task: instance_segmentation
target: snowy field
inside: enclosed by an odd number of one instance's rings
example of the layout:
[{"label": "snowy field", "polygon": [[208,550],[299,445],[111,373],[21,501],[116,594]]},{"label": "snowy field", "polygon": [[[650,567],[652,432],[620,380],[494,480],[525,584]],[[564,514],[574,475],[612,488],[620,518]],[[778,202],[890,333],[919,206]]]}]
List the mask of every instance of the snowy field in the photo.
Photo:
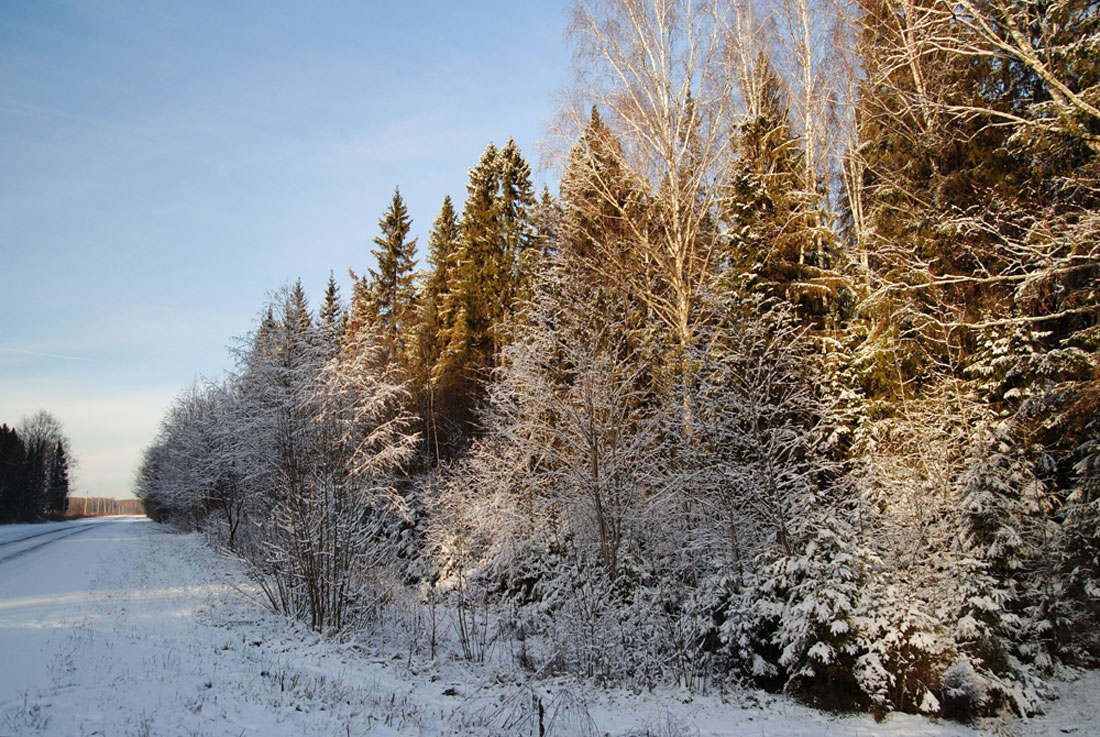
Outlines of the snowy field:
[{"label": "snowy field", "polygon": [[815,712],[786,700],[754,692],[696,697],[674,690],[638,693],[591,688],[563,678],[530,682],[520,675],[443,656],[434,661],[411,656],[402,648],[323,639],[261,608],[236,564],[218,557],[198,536],[173,534],[143,518],[125,516],[60,524],[0,527],[0,735],[200,736],[503,735],[539,734],[540,707],[544,735],[813,737],[828,735],[903,737],[994,734],[1015,735],[1100,735],[1100,679],[1095,672],[1060,686],[1066,698],[1052,705],[1047,716],[1026,722],[1011,720],[985,724],[985,732],[955,724],[896,714],[880,724],[865,716],[837,717]]}]

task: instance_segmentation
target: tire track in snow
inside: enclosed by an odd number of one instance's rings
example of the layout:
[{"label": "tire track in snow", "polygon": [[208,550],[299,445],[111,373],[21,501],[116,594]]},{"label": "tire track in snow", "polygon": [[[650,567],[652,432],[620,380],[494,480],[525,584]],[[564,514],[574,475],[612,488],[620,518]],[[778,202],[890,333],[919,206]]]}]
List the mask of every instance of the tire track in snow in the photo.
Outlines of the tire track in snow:
[{"label": "tire track in snow", "polygon": [[19,537],[6,540],[0,540],[0,547],[6,546],[48,535],[53,535],[65,531],[69,528],[80,526],[94,526],[101,523],[104,518],[85,518],[82,520],[76,520],[59,524],[55,523],[48,529]]},{"label": "tire track in snow", "polygon": [[72,530],[60,529],[43,532],[10,541],[5,541],[2,545],[8,545],[29,540],[47,535],[53,535],[49,539],[6,555],[0,558],[0,564],[4,564],[47,546],[59,540],[74,536],[92,529],[97,529],[104,525],[114,524],[114,522],[106,522],[98,524],[88,524],[82,525]]}]

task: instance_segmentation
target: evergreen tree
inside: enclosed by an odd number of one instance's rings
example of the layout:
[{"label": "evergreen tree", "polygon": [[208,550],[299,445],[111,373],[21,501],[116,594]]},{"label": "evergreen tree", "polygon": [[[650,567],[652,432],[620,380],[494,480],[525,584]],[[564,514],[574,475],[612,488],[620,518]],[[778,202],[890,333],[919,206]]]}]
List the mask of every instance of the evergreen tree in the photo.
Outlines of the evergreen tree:
[{"label": "evergreen tree", "polygon": [[997,668],[1017,646],[1032,650],[1031,657],[1039,650],[1048,649],[1053,627],[1045,626],[1038,632],[1029,630],[1033,624],[1025,614],[1025,608],[1035,597],[1039,582],[1035,578],[1038,568],[1038,553],[1048,538],[1045,516],[1049,495],[1019,445],[1003,428],[981,425],[975,429],[972,453],[962,480],[959,506],[963,517],[965,552],[970,571],[958,582],[964,603],[956,637],[981,661]]},{"label": "evergreen tree", "polygon": [[446,424],[453,411],[449,407],[453,388],[440,383],[447,375],[433,376],[433,370],[439,361],[446,345],[445,338],[453,324],[451,315],[444,310],[456,264],[459,235],[459,226],[450,196],[446,196],[429,235],[428,272],[422,277],[421,298],[416,334],[416,353],[411,370],[423,437],[429,454],[438,461],[443,449],[440,443],[453,434],[453,429],[440,431],[440,423]]},{"label": "evergreen tree", "polygon": [[639,287],[652,263],[638,246],[638,235],[654,228],[653,205],[631,178],[623,161],[619,142],[601,118],[598,107],[593,106],[589,121],[580,139],[573,147],[560,184],[560,226],[556,240],[560,266],[589,291],[594,309],[604,314],[606,322],[626,326],[626,343],[640,365],[645,363],[648,381],[655,382],[671,353],[660,348],[666,324],[653,316],[651,305],[639,292]]},{"label": "evergreen tree", "polygon": [[21,438],[14,428],[10,428],[5,424],[0,427],[0,524],[21,521],[21,506],[26,487],[25,460],[25,449]]},{"label": "evergreen tree", "polygon": [[371,296],[370,283],[367,274],[359,275],[353,270],[349,269],[348,273],[353,282],[351,302],[347,312],[346,327],[346,338],[353,339],[365,331],[373,329],[375,323]]},{"label": "evergreen tree", "polygon": [[38,520],[43,509],[49,476],[49,447],[44,439],[34,437],[26,445],[26,452],[24,458],[24,483],[21,495],[17,504],[17,520],[25,522],[33,522]]},{"label": "evergreen tree", "polygon": [[406,345],[415,317],[416,293],[413,273],[416,261],[416,239],[407,240],[411,227],[411,218],[397,188],[389,207],[378,222],[382,234],[373,240],[378,248],[372,250],[378,269],[369,269],[370,278],[365,285],[368,311],[374,326],[379,332],[380,339],[390,361],[404,364]]},{"label": "evergreen tree", "polygon": [[428,373],[438,360],[444,346],[443,336],[452,325],[452,315],[447,312],[445,302],[450,292],[458,254],[459,226],[450,196],[446,196],[429,234],[429,249],[428,260],[430,269],[423,283],[419,325],[422,338],[422,362]]},{"label": "evergreen tree", "polygon": [[490,142],[478,163],[470,172],[453,269],[448,270],[448,285],[441,301],[446,324],[440,327],[445,347],[433,370],[433,380],[437,386],[449,386],[455,409],[454,425],[467,428],[473,417],[472,411],[484,394],[482,383],[487,377],[486,372],[495,367],[500,350],[508,341],[506,320],[514,313],[517,299],[529,277],[528,270],[535,237],[530,215],[533,198],[528,169],[512,140],[499,150]]},{"label": "evergreen tree", "polygon": [[68,463],[62,442],[58,439],[51,461],[51,465],[44,506],[45,512],[62,515],[67,511],[69,492],[69,472]]},{"label": "evergreen tree", "polygon": [[68,457],[68,440],[64,434],[60,421],[48,412],[40,411],[22,420],[19,429],[19,435],[25,448],[24,465],[24,488],[18,505],[18,519],[29,522],[37,520],[48,507],[50,490],[51,473],[55,463],[57,447],[64,448]]},{"label": "evergreen tree", "polygon": [[1062,579],[1064,599],[1071,611],[1068,615],[1073,624],[1063,642],[1066,659],[1095,666],[1100,660],[1100,629],[1095,624],[1100,621],[1100,419],[1093,419],[1089,427],[1088,439],[1078,448],[1074,482],[1067,500],[1065,526],[1065,531],[1059,556],[1059,567],[1063,575]]},{"label": "evergreen tree", "polygon": [[829,311],[836,306],[842,281],[833,264],[837,260],[835,236],[824,224],[823,200],[816,182],[808,180],[802,147],[789,126],[789,108],[767,55],[760,53],[753,71],[753,88],[757,95],[748,118],[737,127],[737,155],[728,184],[728,196],[723,199],[723,218],[728,228],[728,250],[725,264],[738,285],[748,280],[750,287],[791,302],[802,319],[821,328]]},{"label": "evergreen tree", "polygon": [[1086,90],[1100,79],[1100,60],[1084,48],[1100,22],[1095,9],[1076,2],[1051,5],[1002,0],[967,2],[968,19],[933,1],[904,7],[894,0],[864,0],[861,56],[867,75],[861,88],[857,119],[865,174],[861,194],[872,234],[868,264],[877,286],[863,310],[879,317],[879,325],[918,339],[925,357],[903,379],[918,375],[934,363],[966,365],[983,342],[982,332],[1017,325],[1040,325],[1049,332],[1046,349],[1097,323],[1097,310],[1080,299],[1098,276],[1097,232],[1090,216],[1098,204],[1095,137],[1100,128],[1100,115],[1053,114],[1073,90]]},{"label": "evergreen tree", "polygon": [[333,354],[339,351],[343,344],[347,327],[347,315],[339,295],[339,287],[331,271],[330,276],[325,292],[324,300],[319,312],[320,326],[323,339],[330,344]]},{"label": "evergreen tree", "polygon": [[560,184],[562,214],[560,248],[567,262],[585,279],[592,282],[610,282],[618,289],[626,291],[630,280],[630,273],[639,271],[633,240],[638,230],[631,223],[644,222],[648,216],[642,195],[628,177],[618,141],[602,120],[597,107],[593,106],[589,123],[572,150]]},{"label": "evergreen tree", "polygon": [[542,260],[546,260],[558,253],[558,243],[561,230],[562,211],[560,204],[551,194],[545,185],[538,201],[532,211],[532,218],[535,229],[535,245]]},{"label": "evergreen tree", "polygon": [[449,283],[442,299],[442,308],[446,321],[440,332],[444,348],[433,369],[433,383],[446,392],[453,403],[452,421],[463,436],[473,419],[473,411],[480,397],[480,382],[486,378],[482,373],[491,365],[494,352],[495,309],[501,305],[499,298],[504,272],[504,252],[497,198],[499,186],[498,153],[495,145],[489,144],[477,165],[470,171],[453,269],[449,271]]},{"label": "evergreen tree", "polygon": [[533,212],[536,202],[532,184],[530,166],[522,157],[518,147],[513,139],[509,139],[499,153],[500,185],[499,199],[500,223],[504,243],[503,256],[507,271],[504,282],[508,291],[503,296],[503,302],[499,311],[501,317],[512,314],[515,304],[529,295],[532,276],[538,262],[538,234],[533,218]]}]

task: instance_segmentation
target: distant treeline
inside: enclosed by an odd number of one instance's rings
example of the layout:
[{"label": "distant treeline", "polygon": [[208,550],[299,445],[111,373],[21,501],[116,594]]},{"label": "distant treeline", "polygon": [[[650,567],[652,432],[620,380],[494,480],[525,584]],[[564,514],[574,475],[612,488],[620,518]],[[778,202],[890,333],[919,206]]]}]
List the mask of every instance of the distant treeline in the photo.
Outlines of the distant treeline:
[{"label": "distant treeline", "polygon": [[46,518],[64,515],[68,503],[70,454],[68,440],[63,434],[60,422],[47,412],[41,411],[31,417],[23,420],[17,429],[0,424],[0,523],[33,522]]},{"label": "distant treeline", "polygon": [[68,516],[99,516],[122,515],[141,515],[145,513],[143,501],[136,499],[118,499],[98,497],[74,497],[69,500]]}]

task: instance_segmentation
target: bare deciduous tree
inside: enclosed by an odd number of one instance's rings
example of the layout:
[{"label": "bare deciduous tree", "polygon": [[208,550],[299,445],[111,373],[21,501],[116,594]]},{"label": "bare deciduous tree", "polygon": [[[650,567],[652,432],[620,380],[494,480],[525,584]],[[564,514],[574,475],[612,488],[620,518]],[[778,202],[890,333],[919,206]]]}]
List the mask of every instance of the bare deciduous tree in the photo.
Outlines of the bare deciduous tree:
[{"label": "bare deciduous tree", "polygon": [[[576,3],[571,31],[576,47],[578,106],[564,114],[578,129],[587,122],[589,106],[598,104],[620,146],[624,172],[646,203],[647,218],[625,209],[615,181],[594,188],[605,205],[620,209],[620,222],[628,231],[635,259],[624,275],[633,294],[670,330],[682,347],[688,346],[701,320],[700,301],[717,270],[720,246],[713,220],[721,190],[719,185],[730,157],[737,96],[727,48],[732,13],[729,4],[718,0],[597,0]],[[602,234],[594,233],[591,241],[602,244]]]}]

